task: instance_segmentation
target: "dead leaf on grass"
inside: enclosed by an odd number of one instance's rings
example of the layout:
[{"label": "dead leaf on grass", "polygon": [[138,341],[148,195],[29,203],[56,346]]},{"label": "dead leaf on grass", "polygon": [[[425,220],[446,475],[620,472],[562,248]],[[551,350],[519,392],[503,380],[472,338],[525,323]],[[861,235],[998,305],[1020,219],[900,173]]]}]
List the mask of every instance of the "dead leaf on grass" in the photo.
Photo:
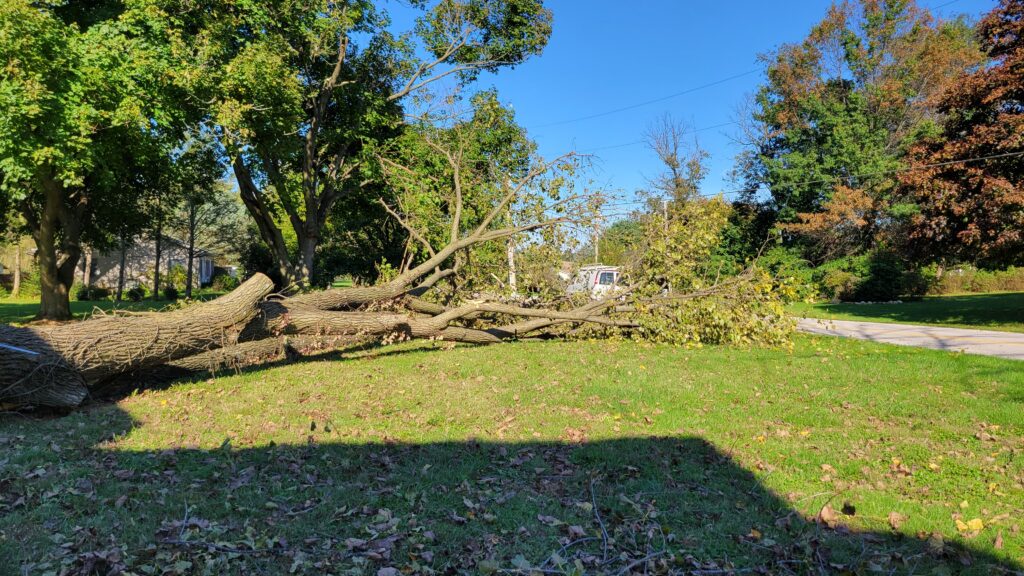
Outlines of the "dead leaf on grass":
[{"label": "dead leaf on grass", "polygon": [[906,516],[897,512],[893,511],[888,514],[888,520],[890,527],[894,530],[898,530],[906,520],[907,518]]}]

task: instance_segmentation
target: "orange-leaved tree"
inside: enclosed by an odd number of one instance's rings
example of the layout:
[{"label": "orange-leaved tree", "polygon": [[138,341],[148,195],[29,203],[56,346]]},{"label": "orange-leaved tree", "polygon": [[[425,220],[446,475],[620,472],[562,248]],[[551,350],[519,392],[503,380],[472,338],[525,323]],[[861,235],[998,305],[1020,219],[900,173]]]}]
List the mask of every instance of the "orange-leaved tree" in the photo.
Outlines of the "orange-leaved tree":
[{"label": "orange-leaved tree", "polygon": [[941,134],[922,143],[910,152],[912,170],[902,176],[902,183],[914,194],[921,212],[915,219],[912,236],[925,250],[925,255],[940,261],[971,262],[986,265],[1004,265],[1024,262],[1024,38],[1024,0],[1001,0],[1000,4],[978,23],[978,35],[990,61],[970,74],[953,82],[941,97],[937,107],[947,116]]}]

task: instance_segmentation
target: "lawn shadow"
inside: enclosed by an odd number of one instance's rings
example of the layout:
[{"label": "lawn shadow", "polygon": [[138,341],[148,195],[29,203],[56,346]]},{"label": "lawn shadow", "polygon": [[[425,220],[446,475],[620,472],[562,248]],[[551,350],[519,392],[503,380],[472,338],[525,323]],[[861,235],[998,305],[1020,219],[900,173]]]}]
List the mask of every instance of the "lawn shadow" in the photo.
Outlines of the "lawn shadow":
[{"label": "lawn shadow", "polygon": [[843,528],[857,513],[835,500],[820,522],[797,513],[788,499],[769,490],[719,448],[696,436],[595,439],[578,436],[562,442],[451,441],[418,444],[355,442],[335,437],[329,422],[311,422],[306,444],[235,448],[228,439],[216,450],[184,447],[144,451],[113,450],[110,440],[131,432],[136,424],[115,405],[98,405],[66,418],[36,421],[0,416],[1,463],[20,473],[0,473],[0,573],[105,574],[118,571],[189,574],[368,573],[394,576],[401,573],[723,574],[737,572],[778,574],[887,573],[1020,573],[1021,565],[929,535],[905,535],[887,527],[866,533]]}]

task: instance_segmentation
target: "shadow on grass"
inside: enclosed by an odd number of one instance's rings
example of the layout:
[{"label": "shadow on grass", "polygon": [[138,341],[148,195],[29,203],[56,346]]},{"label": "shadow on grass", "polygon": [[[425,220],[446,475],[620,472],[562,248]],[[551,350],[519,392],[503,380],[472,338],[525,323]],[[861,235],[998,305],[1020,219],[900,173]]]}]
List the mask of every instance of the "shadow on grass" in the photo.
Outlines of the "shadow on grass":
[{"label": "shadow on grass", "polygon": [[953,324],[1001,329],[1010,324],[1019,325],[1019,329],[1024,330],[1024,293],[996,293],[972,295],[931,297],[922,300],[895,304],[857,304],[847,303],[822,305],[817,307],[820,311],[854,317],[868,321],[882,318],[902,323]]},{"label": "shadow on grass", "polygon": [[737,571],[780,574],[883,573],[1004,573],[1022,570],[1019,565],[927,535],[909,536],[881,527],[877,532],[853,532],[842,526],[856,511],[833,501],[835,529],[801,516],[787,499],[768,490],[751,474],[710,443],[693,436],[538,442],[343,443],[332,436],[330,421],[312,421],[307,444],[236,449],[227,441],[218,449],[179,448],[136,452],[111,449],[108,440],[130,432],[135,423],[114,405],[101,405],[65,418],[41,421],[0,415],[0,573],[106,574],[111,573],[205,574],[358,573],[394,575],[401,573],[682,573],[715,574]]}]

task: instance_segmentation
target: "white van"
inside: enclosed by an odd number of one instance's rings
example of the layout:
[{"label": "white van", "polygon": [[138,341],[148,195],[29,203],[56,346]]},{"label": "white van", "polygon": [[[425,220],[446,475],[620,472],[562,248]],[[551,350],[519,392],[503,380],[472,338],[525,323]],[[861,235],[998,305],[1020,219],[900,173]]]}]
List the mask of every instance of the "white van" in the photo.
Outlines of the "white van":
[{"label": "white van", "polygon": [[589,292],[592,298],[599,298],[617,290],[620,273],[619,267],[602,265],[589,265],[581,268],[566,289],[566,294],[571,295],[583,292]]}]

